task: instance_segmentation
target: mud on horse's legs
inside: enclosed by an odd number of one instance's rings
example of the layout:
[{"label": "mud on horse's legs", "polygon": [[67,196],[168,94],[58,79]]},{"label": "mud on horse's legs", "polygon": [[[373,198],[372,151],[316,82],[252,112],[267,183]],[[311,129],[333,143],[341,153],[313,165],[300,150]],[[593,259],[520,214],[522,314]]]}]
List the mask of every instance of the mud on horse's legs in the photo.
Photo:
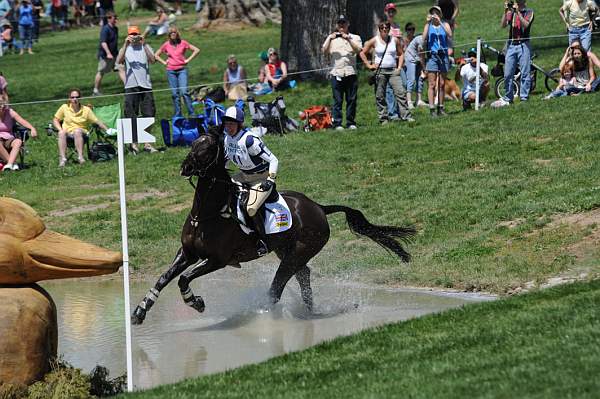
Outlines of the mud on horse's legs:
[{"label": "mud on horse's legs", "polygon": [[161,290],[188,267],[196,261],[196,259],[190,260],[184,253],[182,248],[179,248],[170,268],[164,273],[161,276],[153,288],[150,289],[142,301],[138,304],[131,317],[132,324],[137,325],[143,322],[148,312],[157,300]]},{"label": "mud on horse's legs", "polygon": [[201,296],[195,296],[192,291],[189,285],[190,282],[199,277],[223,268],[226,265],[221,262],[216,261],[212,258],[205,260],[190,270],[182,274],[178,281],[180,292],[185,303],[199,312],[202,313],[205,308],[205,304]]}]

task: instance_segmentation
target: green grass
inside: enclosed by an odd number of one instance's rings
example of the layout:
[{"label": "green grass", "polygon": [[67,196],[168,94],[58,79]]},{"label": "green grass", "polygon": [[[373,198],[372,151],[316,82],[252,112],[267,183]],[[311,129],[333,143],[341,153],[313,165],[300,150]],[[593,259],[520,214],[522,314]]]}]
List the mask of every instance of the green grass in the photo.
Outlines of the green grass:
[{"label": "green grass", "polygon": [[[343,204],[363,210],[371,222],[382,224],[416,224],[420,234],[409,247],[415,261],[404,266],[370,241],[353,238],[341,216],[331,216],[332,240],[312,263],[316,273],[361,275],[369,280],[389,284],[447,287],[503,293],[528,281],[541,282],[552,276],[582,270],[598,274],[598,251],[593,244],[576,253],[571,249],[597,232],[595,227],[549,224],[554,216],[592,210],[598,206],[599,137],[593,115],[597,114],[597,94],[542,102],[544,92],[542,80],[529,102],[501,110],[459,113],[460,103],[449,104],[450,117],[432,121],[424,110],[416,111],[417,124],[378,127],[372,90],[363,81],[359,91],[359,131],[300,133],[265,139],[280,160],[279,188],[303,191],[321,204]],[[53,229],[114,249],[120,249],[117,162],[57,168],[56,141],[42,132],[39,140],[30,142],[29,169],[18,174],[0,175],[0,193],[23,200],[33,206]],[[193,189],[177,174],[186,149],[170,149],[163,154],[127,157],[127,192],[139,196],[128,201],[131,263],[135,270],[156,275],[168,265],[178,245],[180,229],[191,204]],[[8,56],[0,59],[2,71],[8,79],[13,102],[64,98],[70,87],[79,87],[90,95],[95,72],[98,29],[44,35],[33,56]],[[279,26],[269,26],[229,32],[184,32],[183,37],[201,48],[201,55],[189,65],[191,85],[220,81],[227,55],[234,52],[252,76],[258,68],[258,52],[279,43]],[[502,2],[464,0],[455,43],[470,43],[478,36],[501,39],[507,35],[499,26]],[[302,81],[298,89],[284,94],[290,116],[311,105],[332,103],[328,84]],[[532,2],[536,15],[534,36],[564,33],[552,2]],[[538,63],[549,69],[558,64],[566,39],[552,39],[534,43]],[[40,128],[47,124],[60,104],[17,105],[16,110]],[[419,3],[399,8],[399,22],[423,22],[427,4]],[[160,92],[156,94],[157,119],[169,117],[172,107],[169,92]],[[158,64],[151,68],[155,89],[167,88],[164,69]],[[104,77],[103,92],[112,94],[123,91],[115,74]],[[97,206],[101,208],[58,217],[54,212],[81,206]],[[91,100],[96,106],[117,101],[112,98]],[[506,227],[504,222],[521,220],[516,228]],[[163,39],[152,38],[150,44],[156,49]],[[192,24],[193,17],[181,21],[184,28]]]},{"label": "green grass", "polygon": [[307,397],[332,398],[466,398],[595,398],[600,388],[600,380],[596,377],[600,366],[600,281],[589,283],[578,283],[489,303],[483,303],[365,331],[350,337],[339,338],[304,351],[281,356],[260,364],[247,366],[227,372],[164,386],[143,392],[122,396],[129,398],[244,398],[248,397],[273,398],[303,398]]}]

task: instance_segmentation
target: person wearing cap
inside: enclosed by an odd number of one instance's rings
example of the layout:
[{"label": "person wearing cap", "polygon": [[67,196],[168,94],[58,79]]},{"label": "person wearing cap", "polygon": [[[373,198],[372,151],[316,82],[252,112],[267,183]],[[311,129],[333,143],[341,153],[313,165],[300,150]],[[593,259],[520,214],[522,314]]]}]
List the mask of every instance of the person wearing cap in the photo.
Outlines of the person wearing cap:
[{"label": "person wearing cap", "polygon": [[[466,62],[460,69],[460,76],[463,82],[462,98],[464,111],[470,109],[472,104],[476,102],[477,65],[477,52],[475,48],[471,48],[468,52]],[[488,65],[481,61],[480,64],[480,76],[479,101],[481,106],[483,106],[490,89],[488,72],[489,70]]]},{"label": "person wearing cap", "polygon": [[266,80],[274,91],[283,90],[290,88],[290,83],[287,77],[287,64],[279,58],[278,51],[274,48],[269,48],[267,53],[268,55],[268,62],[265,69],[265,76]]},{"label": "person wearing cap", "polygon": [[423,33],[423,48],[425,51],[425,69],[428,79],[428,98],[431,117],[443,116],[446,115],[444,108],[444,90],[446,75],[450,68],[449,55],[448,56],[449,41],[452,37],[452,32],[448,23],[442,20],[442,12],[439,6],[434,6],[429,9]]},{"label": "person wearing cap", "polygon": [[[101,95],[100,88],[102,80],[104,75],[115,70],[115,63],[118,52],[118,27],[116,26],[118,17],[112,11],[106,12],[106,19],[107,23],[102,26],[100,33],[99,46],[97,55],[98,61],[97,73],[96,73],[92,95]],[[117,69],[120,78],[124,83],[125,79],[125,70],[119,65],[117,65]]]},{"label": "person wearing cap", "polygon": [[19,36],[21,40],[21,44],[20,55],[23,55],[26,49],[29,54],[33,54],[32,47],[32,35],[34,22],[33,21],[33,9],[29,1],[30,0],[23,0],[18,8],[19,14],[18,22]]},{"label": "person wearing cap", "polygon": [[423,50],[423,38],[422,34],[415,35],[416,27],[411,21],[405,25],[406,36],[404,41],[405,45],[404,51],[405,55],[404,59],[405,63],[404,68],[406,76],[406,96],[409,110],[415,107],[411,94],[415,91],[417,96],[416,101],[416,106],[428,106],[422,99],[422,95],[424,83],[424,79],[422,59],[420,54]]},{"label": "person wearing cap", "polygon": [[[379,34],[366,42],[360,55],[363,62],[368,69],[376,73],[375,90],[375,98],[379,121],[383,126],[389,122],[386,98],[386,89],[389,82],[393,89],[395,98],[399,108],[400,120],[410,122],[415,122],[408,108],[406,97],[406,92],[401,80],[400,74],[404,61],[404,54],[401,42],[398,38],[389,36],[390,24],[386,22],[382,22],[378,24]],[[366,56],[374,51],[374,56],[370,62]]]},{"label": "person wearing cap", "polygon": [[559,11],[561,17],[567,28],[569,36],[569,46],[576,40],[580,41],[585,51],[587,52],[591,51],[593,23],[589,15],[599,12],[598,11],[598,7],[594,1],[590,0],[565,0]]},{"label": "person wearing cap", "polygon": [[511,7],[507,0],[505,3],[505,9],[501,24],[502,28],[509,27],[509,39],[506,46],[504,74],[505,82],[505,95],[490,105],[494,108],[498,108],[510,105],[513,102],[515,90],[514,80],[518,64],[521,77],[521,83],[519,93],[521,101],[527,101],[529,97],[529,93],[531,86],[531,57],[530,34],[532,24],[534,21],[534,11],[526,6],[526,0],[516,0]]},{"label": "person wearing cap", "polygon": [[[158,62],[166,66],[167,72],[167,78],[171,91],[174,108],[174,116],[178,117],[182,117],[181,104],[181,98],[183,98],[189,116],[195,115],[191,97],[188,88],[188,72],[187,65],[199,54],[200,50],[195,46],[185,40],[181,39],[179,31],[174,25],[169,28],[169,35],[168,39],[158,50],[155,54],[155,57]],[[166,61],[161,58],[162,52],[168,56]],[[185,55],[188,51],[192,51],[188,58]]]},{"label": "person wearing cap", "polygon": [[[126,74],[125,87],[124,114],[126,118],[147,117],[155,117],[155,105],[152,90],[152,85],[150,75],[150,65],[156,61],[153,50],[149,45],[145,43],[138,26],[131,25],[128,29],[128,35],[125,40],[123,45],[118,54],[116,63],[125,63]],[[148,143],[145,143],[144,150],[150,152],[158,151]],[[135,155],[138,151],[137,145],[133,144],[131,147]]]},{"label": "person wearing cap", "polygon": [[235,101],[240,99],[242,100],[246,100],[248,87],[247,86],[247,78],[245,69],[239,64],[235,55],[232,54],[227,57],[227,67],[223,74],[223,87],[225,94],[230,100]]},{"label": "person wearing cap", "polygon": [[358,82],[356,62],[356,57],[362,49],[362,41],[360,36],[349,33],[349,24],[346,18],[341,14],[337,21],[336,30],[328,36],[323,44],[322,49],[323,53],[330,56],[332,64],[330,72],[330,76],[334,102],[332,110],[332,117],[333,128],[339,130],[343,129],[342,124],[342,107],[345,96],[346,102],[346,127],[349,129],[356,129],[356,121],[355,123],[358,87]]},{"label": "person wearing cap", "polygon": [[232,176],[233,181],[250,185],[249,195],[246,206],[247,213],[252,218],[257,232],[260,238],[257,252],[259,256],[266,255],[268,251],[268,242],[264,227],[264,217],[259,210],[274,189],[278,170],[278,159],[267,147],[260,137],[253,130],[244,127],[244,113],[242,109],[232,106],[227,109],[223,118],[225,156],[239,168],[239,172]]}]

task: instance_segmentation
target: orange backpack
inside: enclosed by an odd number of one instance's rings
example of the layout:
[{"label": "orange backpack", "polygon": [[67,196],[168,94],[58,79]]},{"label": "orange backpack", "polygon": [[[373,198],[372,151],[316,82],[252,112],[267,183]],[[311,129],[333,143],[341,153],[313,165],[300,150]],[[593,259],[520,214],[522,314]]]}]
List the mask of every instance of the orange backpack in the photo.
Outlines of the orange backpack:
[{"label": "orange backpack", "polygon": [[311,106],[300,113],[300,119],[305,120],[304,131],[312,131],[330,128],[332,127],[332,118],[331,113],[328,107],[322,106]]}]

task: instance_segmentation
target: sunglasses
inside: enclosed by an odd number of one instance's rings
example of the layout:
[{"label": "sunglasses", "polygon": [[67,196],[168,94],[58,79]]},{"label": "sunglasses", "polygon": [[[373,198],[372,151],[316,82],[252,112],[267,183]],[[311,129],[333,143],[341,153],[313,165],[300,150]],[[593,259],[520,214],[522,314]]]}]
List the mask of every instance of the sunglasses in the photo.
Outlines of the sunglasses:
[{"label": "sunglasses", "polygon": [[71,99],[78,99],[81,97],[79,96],[70,96]]}]

